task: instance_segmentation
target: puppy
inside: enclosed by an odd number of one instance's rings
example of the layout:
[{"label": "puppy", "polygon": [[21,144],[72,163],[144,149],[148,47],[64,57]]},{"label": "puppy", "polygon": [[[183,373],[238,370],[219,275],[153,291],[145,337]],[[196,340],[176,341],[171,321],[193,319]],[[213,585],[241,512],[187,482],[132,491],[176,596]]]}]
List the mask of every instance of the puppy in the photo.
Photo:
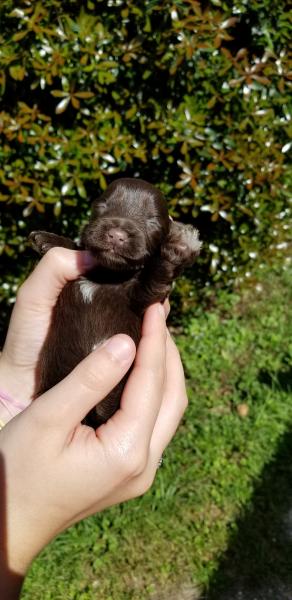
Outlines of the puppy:
[{"label": "puppy", "polygon": [[[126,178],[114,181],[101,196],[93,202],[90,220],[81,233],[80,245],[67,238],[42,231],[31,232],[30,240],[33,247],[41,256],[54,246],[89,250],[96,259],[96,266],[76,281],[67,283],[60,294],[54,309],[50,328],[39,357],[36,397],[62,380],[87,355],[97,346],[116,333],[129,334],[137,345],[140,339],[143,313],[148,306],[156,302],[163,302],[168,295],[173,281],[187,266],[192,265],[200,250],[201,243],[198,238],[198,232],[191,226],[170,220],[165,199],[155,187],[143,180]],[[128,373],[111,393],[88,414],[85,422],[95,428],[104,423],[118,408]]]}]

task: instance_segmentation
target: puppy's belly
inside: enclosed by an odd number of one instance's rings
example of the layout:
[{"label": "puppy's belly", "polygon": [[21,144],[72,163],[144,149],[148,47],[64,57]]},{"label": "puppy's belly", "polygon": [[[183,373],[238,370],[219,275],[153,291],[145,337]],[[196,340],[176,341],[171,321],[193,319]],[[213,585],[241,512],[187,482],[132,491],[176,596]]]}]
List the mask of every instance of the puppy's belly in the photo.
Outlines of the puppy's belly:
[{"label": "puppy's belly", "polygon": [[[38,367],[38,382],[36,388],[36,397],[52,387],[72,371],[76,365],[96,347],[100,345],[107,339],[117,333],[124,333],[130,335],[137,345],[141,336],[141,319],[130,309],[128,299],[122,285],[100,285],[83,279],[77,282],[68,283],[63,289],[54,308],[52,322],[49,332],[41,352]],[[88,416],[86,422],[96,427],[107,420],[118,408],[121,396],[127,377],[127,375],[114,389]]]}]

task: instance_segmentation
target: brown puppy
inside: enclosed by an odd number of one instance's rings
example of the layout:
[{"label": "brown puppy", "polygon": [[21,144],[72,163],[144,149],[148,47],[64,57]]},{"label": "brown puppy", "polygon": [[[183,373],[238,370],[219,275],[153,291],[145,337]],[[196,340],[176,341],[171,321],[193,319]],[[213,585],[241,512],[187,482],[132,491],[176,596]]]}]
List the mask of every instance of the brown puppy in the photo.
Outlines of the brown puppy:
[{"label": "brown puppy", "polygon": [[[160,192],[153,186],[143,180],[126,178],[114,181],[101,196],[93,202],[90,220],[81,233],[81,242],[79,246],[68,238],[41,231],[31,233],[30,238],[33,248],[42,255],[55,246],[89,250],[96,259],[96,267],[78,280],[65,284],[54,309],[51,326],[40,355],[38,368],[39,380],[36,391],[36,397],[53,386],[67,375],[95,347],[116,333],[126,333],[138,344],[140,338],[143,313],[148,306],[155,302],[162,302],[170,292],[172,283],[185,267],[192,264],[199,253],[201,244],[198,238],[198,233],[192,226],[170,221],[165,200]],[[86,423],[96,427],[105,421],[117,410],[127,375],[114,389],[86,418]]]}]

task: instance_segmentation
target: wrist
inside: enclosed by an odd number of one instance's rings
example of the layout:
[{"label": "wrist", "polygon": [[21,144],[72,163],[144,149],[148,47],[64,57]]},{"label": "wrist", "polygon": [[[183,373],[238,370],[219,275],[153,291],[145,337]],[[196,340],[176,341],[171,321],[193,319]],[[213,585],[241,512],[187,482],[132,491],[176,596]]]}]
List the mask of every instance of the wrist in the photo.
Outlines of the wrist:
[{"label": "wrist", "polygon": [[[8,589],[13,586],[14,582],[18,581],[20,585],[31,563],[39,553],[59,531],[56,530],[55,522],[50,517],[50,511],[38,494],[40,482],[35,481],[36,488],[33,492],[30,484],[26,485],[26,467],[25,462],[20,469],[20,462],[15,456],[15,448],[10,446],[10,440],[13,435],[13,429],[17,439],[22,416],[21,415],[11,422],[0,432],[0,489],[2,490],[0,500],[0,511],[3,517],[3,528],[0,524],[0,598],[11,598],[2,591],[7,582]],[[25,429],[25,422],[21,430]]]},{"label": "wrist", "polygon": [[[53,536],[47,535],[47,531],[44,531],[44,523],[37,523],[35,519],[30,517],[30,511],[27,507],[24,511],[20,503],[16,498],[15,503],[19,506],[7,507],[7,529],[6,552],[6,561],[9,572],[16,574],[20,577],[24,578],[31,564],[36,557],[51,540]],[[8,502],[10,505],[12,502]]]}]

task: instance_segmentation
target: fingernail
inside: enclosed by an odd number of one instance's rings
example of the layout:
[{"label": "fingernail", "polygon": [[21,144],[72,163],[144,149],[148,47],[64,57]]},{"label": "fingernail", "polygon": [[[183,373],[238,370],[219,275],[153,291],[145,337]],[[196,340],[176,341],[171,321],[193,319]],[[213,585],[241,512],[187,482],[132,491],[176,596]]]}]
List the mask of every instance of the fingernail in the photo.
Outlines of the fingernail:
[{"label": "fingernail", "polygon": [[166,320],[170,312],[170,304],[168,298],[164,301],[163,306],[165,314],[165,315]]},{"label": "fingernail", "polygon": [[133,352],[133,344],[131,340],[128,336],[120,335],[118,334],[111,338],[104,344],[104,348],[117,360],[121,362],[128,361],[131,356],[132,358]]},{"label": "fingernail", "polygon": [[164,307],[160,302],[158,305],[158,310],[161,316],[165,319],[166,317],[166,315]]}]

